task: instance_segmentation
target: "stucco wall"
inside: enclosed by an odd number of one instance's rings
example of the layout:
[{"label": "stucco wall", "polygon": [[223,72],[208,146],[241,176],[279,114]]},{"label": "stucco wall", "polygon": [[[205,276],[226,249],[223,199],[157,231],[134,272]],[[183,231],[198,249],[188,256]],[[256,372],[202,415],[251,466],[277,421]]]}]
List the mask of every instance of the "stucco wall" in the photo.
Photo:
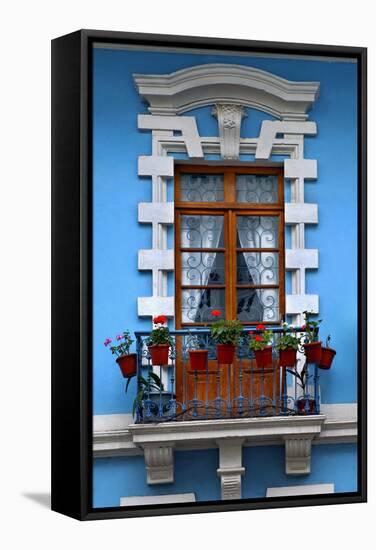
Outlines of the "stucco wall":
[{"label": "stucco wall", "polygon": [[[218,451],[213,449],[202,451],[176,451],[175,456],[175,484],[152,486],[146,484],[146,476],[143,456],[122,458],[98,459],[94,461],[93,483],[94,491],[94,507],[119,506],[121,497],[194,492],[197,501],[212,500],[220,500],[220,480],[216,473],[218,465]],[[357,483],[356,456],[356,444],[342,444],[340,445],[318,445],[312,447],[312,473],[307,476],[286,476],[284,472],[284,447],[278,446],[243,448],[243,465],[246,469],[242,484],[242,498],[265,498],[267,487],[275,487],[322,483],[334,483],[335,492],[356,491]]]},{"label": "stucco wall", "polygon": [[[320,82],[320,95],[309,117],[318,124],[318,136],[305,138],[305,158],[318,159],[318,180],[305,185],[305,201],[319,204],[319,225],[306,227],[306,247],[319,249],[319,270],[306,273],[307,292],[320,295],[320,317],[324,318],[322,334],[330,332],[337,355],[333,370],[321,376],[322,401],[328,403],[356,401],[356,235],[354,231],[356,224],[356,65],[349,62],[326,62],[310,60],[252,58],[221,55],[201,55],[96,49],[94,55],[94,276],[94,414],[130,412],[132,407],[134,380],[126,397],[124,393],[124,382],[110,352],[102,344],[107,335],[112,337],[126,328],[133,330],[150,328],[150,320],[137,318],[137,296],[150,296],[151,274],[137,271],[137,251],[151,247],[151,229],[149,224],[139,224],[137,220],[137,203],[151,201],[151,184],[149,178],[139,178],[137,174],[137,156],[151,154],[151,133],[137,130],[137,114],[148,112],[134,86],[132,73],[167,73],[196,64],[222,62],[250,65],[292,80],[311,80]],[[186,113],[196,116],[200,135],[218,135],[217,122],[210,113],[210,108],[206,107]],[[273,117],[248,108],[248,116],[242,123],[242,137],[259,135],[261,121]],[[172,181],[168,191],[172,197]],[[286,245],[290,242],[288,229]],[[250,155],[242,160],[252,160]]]}]

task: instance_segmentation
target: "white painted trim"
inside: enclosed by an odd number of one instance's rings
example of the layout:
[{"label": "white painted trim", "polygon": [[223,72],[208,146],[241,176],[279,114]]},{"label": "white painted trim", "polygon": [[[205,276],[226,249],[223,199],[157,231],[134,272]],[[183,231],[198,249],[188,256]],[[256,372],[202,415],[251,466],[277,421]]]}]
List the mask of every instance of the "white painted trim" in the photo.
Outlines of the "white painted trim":
[{"label": "white painted trim", "polygon": [[[291,184],[291,202],[294,206],[286,209],[288,223],[291,227],[291,250],[297,251],[291,264],[287,256],[287,265],[292,274],[292,294],[286,297],[286,313],[292,316],[292,322],[297,325],[302,323],[304,310],[319,311],[319,300],[317,295],[309,295],[306,291],[306,269],[317,269],[318,262],[311,252],[305,252],[305,223],[317,223],[317,205],[306,206],[304,202],[304,180],[317,179],[317,160],[304,158],[304,136],[317,134],[317,124],[313,121],[307,121],[307,112],[318,95],[319,83],[311,82],[291,82],[270,73],[242,65],[222,64],[194,65],[166,75],[133,75],[139,92],[149,104],[151,115],[138,114],[138,128],[152,130],[152,155],[140,159],[140,175],[150,174],[152,178],[152,203],[160,204],[167,201],[165,174],[171,175],[171,166],[163,159],[176,150],[187,152],[190,158],[204,158],[205,154],[219,150],[222,158],[237,158],[246,148],[255,154],[255,158],[268,160],[272,154],[285,153],[290,157],[284,161],[285,177]],[[157,259],[163,257],[154,251],[167,249],[167,236],[165,224],[156,211],[150,222],[152,226],[152,262],[148,264],[152,272],[152,297],[138,297],[138,312],[140,316],[152,316],[162,313],[170,317],[174,316],[174,297],[167,297],[167,270]],[[178,115],[199,105],[213,105],[219,123],[219,138],[200,138],[195,117]],[[259,138],[240,139],[240,127],[245,105],[276,115],[280,120],[263,120]],[[181,131],[181,137],[173,134],[177,130]]]},{"label": "white painted trim", "polygon": [[212,112],[218,121],[221,151],[221,155],[223,159],[239,159],[240,140],[241,124],[243,117],[247,116],[243,106],[234,104],[225,104],[216,104],[213,109]]},{"label": "white painted trim", "polygon": [[143,496],[135,496],[121,497],[120,502],[120,506],[131,506],[148,505],[171,504],[185,503],[196,502],[196,498],[195,493],[178,493],[174,494],[151,495]]},{"label": "white painted trim", "polygon": [[218,439],[217,442],[219,449],[219,467],[217,470],[217,474],[220,478],[221,482],[221,496],[222,500],[230,500],[242,498],[241,489],[241,477],[245,474],[245,469],[242,465],[242,447],[245,439]]},{"label": "white painted trim", "polygon": [[[131,414],[116,414],[114,415],[95,415],[93,419],[93,452],[95,457],[129,456],[143,454],[142,449],[133,442],[133,438],[128,426],[134,422]],[[321,404],[321,411],[326,417],[319,435],[313,440],[312,444],[332,444],[353,443],[357,442],[357,403],[346,403],[344,404]],[[211,429],[211,420],[206,420],[207,428],[206,438],[198,440],[184,440],[184,436],[175,444],[175,450],[193,450],[217,448],[215,434]],[[281,439],[277,430],[270,430],[269,436],[256,437],[246,440],[243,446],[281,445]],[[217,421],[224,424],[229,422],[228,420]]]},{"label": "white painted trim", "polygon": [[160,75],[146,74],[137,74],[133,75],[139,93],[149,105],[149,112],[155,115],[178,115],[198,107],[220,103],[235,104],[253,108],[266,112],[281,119],[306,120],[307,113],[318,96],[319,82],[301,82],[289,81],[278,76],[259,69],[243,65],[212,63],[201,65],[196,65],[168,74]]},{"label": "white painted trim", "polygon": [[322,483],[323,484],[305,484],[293,486],[275,487],[267,488],[266,495],[267,498],[272,497],[280,497],[301,496],[305,495],[326,494],[330,494],[335,492],[333,483],[326,484]]}]

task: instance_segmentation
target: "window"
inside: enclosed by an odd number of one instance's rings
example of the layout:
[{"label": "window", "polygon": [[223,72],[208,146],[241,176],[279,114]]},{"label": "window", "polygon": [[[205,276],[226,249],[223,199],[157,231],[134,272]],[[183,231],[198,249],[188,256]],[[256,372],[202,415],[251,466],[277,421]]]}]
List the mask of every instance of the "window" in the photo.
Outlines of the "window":
[{"label": "window", "polygon": [[223,318],[238,319],[247,326],[260,322],[278,324],[284,314],[284,214],[283,175],[282,168],[202,166],[177,165],[175,184],[175,240],[176,326],[180,328],[191,325],[203,325],[212,321],[211,312],[215,309],[220,311]]}]

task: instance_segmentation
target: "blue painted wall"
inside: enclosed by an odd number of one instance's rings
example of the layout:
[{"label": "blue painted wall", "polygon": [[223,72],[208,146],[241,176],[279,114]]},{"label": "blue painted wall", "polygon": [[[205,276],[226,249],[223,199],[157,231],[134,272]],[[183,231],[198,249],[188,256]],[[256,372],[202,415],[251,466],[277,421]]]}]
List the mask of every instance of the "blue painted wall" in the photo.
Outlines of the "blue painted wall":
[{"label": "blue painted wall", "polygon": [[[140,496],[177,493],[194,492],[197,500],[220,500],[220,480],[216,472],[218,465],[218,450],[207,450],[203,451],[175,451],[175,484],[150,486],[145,483],[146,475],[143,457],[139,456],[123,458],[95,459],[94,464],[93,482],[94,490],[94,507],[102,507],[119,506],[121,497],[130,496]],[[312,449],[312,474],[308,476],[286,476],[284,472],[284,448],[280,446],[254,447],[243,449],[243,465],[246,469],[242,484],[243,498],[254,498],[265,497],[267,487],[274,487],[320,483],[334,483],[335,492],[357,491],[356,445],[350,444],[341,445],[315,445]]]},{"label": "blue painted wall", "polygon": [[[305,201],[319,204],[319,226],[306,227],[306,248],[319,248],[320,269],[306,274],[307,293],[320,295],[320,316],[324,319],[322,334],[331,333],[337,355],[333,370],[321,376],[322,401],[326,403],[356,402],[356,233],[356,91],[356,65],[348,62],[337,63],[311,60],[277,59],[174,53],[140,52],[97,48],[94,52],[94,111],[94,192],[93,196],[94,232],[94,328],[94,415],[131,412],[135,385],[133,379],[128,395],[124,395],[124,381],[108,349],[104,348],[103,341],[127,328],[131,330],[150,329],[150,320],[137,318],[137,297],[151,295],[151,274],[137,271],[137,256],[139,248],[151,248],[151,226],[137,222],[137,204],[151,200],[151,183],[149,178],[139,178],[137,174],[137,156],[151,154],[151,133],[137,130],[137,114],[148,112],[134,86],[132,73],[167,73],[197,64],[216,62],[236,63],[253,66],[292,80],[320,81],[320,96],[310,115],[310,119],[318,123],[318,136],[305,138],[305,158],[318,159],[318,180],[305,184]],[[152,487],[146,485],[143,457],[96,459],[94,466],[94,506],[117,506],[121,496],[194,491],[200,500],[218,499],[220,495],[217,475],[218,459],[217,450],[194,452],[177,452],[175,463],[176,484]],[[302,477],[288,477],[283,473],[284,462],[282,446],[260,447],[244,450],[243,462],[246,470],[243,486],[244,497],[263,497],[267,487],[313,483],[335,482],[336,492],[356,490],[356,445],[334,445],[313,447],[312,475]],[[209,106],[186,113],[196,116],[200,135],[217,135],[218,128]],[[242,123],[242,136],[258,136],[262,120],[273,118],[269,115],[248,108],[248,116]],[[170,275],[169,286],[172,293],[174,277]],[[173,192],[171,180],[168,191],[170,199]],[[242,160],[253,160],[252,156],[243,156]],[[169,239],[171,246],[173,234],[170,230]],[[287,230],[287,246],[290,241]]]},{"label": "blue painted wall", "polygon": [[[137,177],[137,156],[151,154],[151,133],[137,130],[137,114],[148,112],[135,90],[132,73],[165,73],[197,64],[216,62],[238,63],[263,69],[291,80],[312,80],[320,82],[320,96],[309,117],[318,123],[318,136],[305,138],[306,158],[318,159],[318,181],[305,184],[306,202],[319,203],[319,225],[306,228],[306,248],[319,248],[320,270],[307,272],[307,292],[320,295],[320,314],[323,318],[322,334],[331,333],[337,355],[334,369],[321,377],[322,401],[328,403],[356,401],[356,233],[356,65],[349,62],[326,62],[310,60],[278,59],[174,53],[141,52],[95,48],[94,55],[94,358],[94,414],[130,412],[133,399],[132,387],[125,397],[123,380],[108,349],[102,343],[107,336],[113,337],[126,328],[133,330],[150,328],[150,320],[137,317],[137,297],[151,295],[151,273],[137,271],[137,249],[151,247],[151,225],[137,223],[137,203],[151,200],[151,179]],[[217,135],[217,124],[208,106],[188,113],[196,116],[201,135]],[[242,126],[242,136],[259,136],[261,120],[273,118],[250,108]],[[168,284],[172,290],[172,275]]]}]

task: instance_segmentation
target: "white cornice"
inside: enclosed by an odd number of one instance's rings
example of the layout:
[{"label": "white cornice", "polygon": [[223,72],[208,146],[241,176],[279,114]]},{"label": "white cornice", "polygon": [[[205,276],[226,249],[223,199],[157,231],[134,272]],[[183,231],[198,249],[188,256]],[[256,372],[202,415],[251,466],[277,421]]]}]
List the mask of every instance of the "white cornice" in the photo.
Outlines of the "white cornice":
[{"label": "white cornice", "polygon": [[225,64],[206,64],[187,68],[166,75],[140,74],[134,74],[134,79],[139,93],[149,105],[149,112],[154,115],[177,115],[198,107],[223,103],[240,105],[257,109],[265,112],[284,120],[306,120],[307,114],[318,95],[319,82],[302,82],[290,81],[265,71],[243,65]]},{"label": "white cornice", "polygon": [[[300,422],[306,423],[307,417],[289,417],[287,426],[285,420],[280,421],[278,417],[269,419],[253,419],[253,422],[241,421],[235,419],[231,420],[202,421],[198,423],[171,423],[162,427],[162,432],[175,431],[175,449],[180,450],[189,450],[215,448],[217,437],[245,436],[244,446],[275,445],[281,444],[281,428],[297,428]],[[95,457],[128,456],[142,453],[141,449],[134,441],[135,432],[151,431],[157,425],[140,425],[140,429],[129,429],[132,422],[132,416],[128,414],[121,415],[100,415],[94,417],[93,449]],[[356,404],[335,404],[331,405],[322,405],[322,411],[325,416],[321,431],[313,440],[313,444],[342,443],[351,443],[357,441],[357,425]],[[171,441],[170,437],[164,433],[163,439]],[[253,437],[247,437],[253,430]],[[187,438],[187,431],[192,433]],[[153,431],[161,433],[158,429]]]}]

